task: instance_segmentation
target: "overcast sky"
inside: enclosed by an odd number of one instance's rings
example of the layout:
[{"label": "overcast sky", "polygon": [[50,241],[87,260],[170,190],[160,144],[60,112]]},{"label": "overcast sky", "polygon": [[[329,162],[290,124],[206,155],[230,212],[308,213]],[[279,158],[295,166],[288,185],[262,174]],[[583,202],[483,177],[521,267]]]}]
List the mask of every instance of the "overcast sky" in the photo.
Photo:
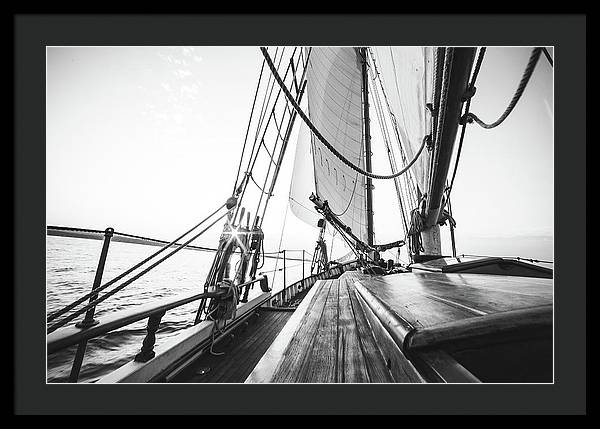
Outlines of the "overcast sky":
[{"label": "overcast sky", "polygon": [[[117,231],[171,240],[221,204],[231,193],[262,58],[259,47],[48,47],[47,52],[47,139],[46,144],[47,224],[98,229],[113,226]],[[488,131],[474,125],[469,125],[452,197],[459,253],[552,258],[553,205],[553,70],[542,55],[526,91],[512,115],[499,127]],[[531,48],[488,48],[470,109],[486,122],[495,121],[509,103],[529,57]],[[265,223],[266,251],[277,249],[284,220],[286,224],[283,247],[313,249],[317,231],[285,212],[296,142],[292,139]],[[403,238],[392,181],[375,181],[374,199],[376,242],[386,242]],[[374,131],[373,171],[389,173],[388,160]],[[220,224],[198,242],[205,245],[216,246]],[[449,253],[446,226],[443,238],[445,253]],[[340,241],[334,245],[341,251]]]}]

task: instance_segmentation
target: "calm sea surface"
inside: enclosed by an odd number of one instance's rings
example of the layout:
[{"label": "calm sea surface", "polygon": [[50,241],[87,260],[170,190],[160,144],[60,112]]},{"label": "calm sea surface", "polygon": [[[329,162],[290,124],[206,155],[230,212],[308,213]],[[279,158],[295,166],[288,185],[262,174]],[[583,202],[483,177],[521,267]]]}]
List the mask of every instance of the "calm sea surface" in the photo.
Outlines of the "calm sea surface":
[{"label": "calm sea surface", "polygon": [[[184,249],[98,306],[95,318],[100,319],[108,314],[190,291],[201,291],[213,258],[214,253]],[[100,240],[54,236],[47,236],[46,283],[47,312],[51,313],[63,307],[91,290],[102,245]],[[145,333],[146,319],[89,341],[80,374],[79,382],[93,382],[133,359],[140,349]],[[102,284],[106,282],[158,250],[156,246],[115,242],[111,242],[104,272]],[[194,302],[166,312],[157,334],[157,346],[183,329],[192,326],[199,302]],[[67,382],[77,345],[48,356],[47,365],[47,382]],[[302,279],[302,263],[297,261],[287,261],[286,284]],[[283,271],[268,273],[269,283],[275,293],[283,287]],[[276,259],[266,259],[262,271],[267,272],[275,269]],[[257,284],[250,292],[249,299],[261,292]],[[84,316],[80,316],[69,324],[76,324]],[[288,257],[301,257],[301,253],[293,256],[288,253]],[[282,261],[278,260],[277,267],[282,268]],[[311,267],[307,262],[306,275]]]}]

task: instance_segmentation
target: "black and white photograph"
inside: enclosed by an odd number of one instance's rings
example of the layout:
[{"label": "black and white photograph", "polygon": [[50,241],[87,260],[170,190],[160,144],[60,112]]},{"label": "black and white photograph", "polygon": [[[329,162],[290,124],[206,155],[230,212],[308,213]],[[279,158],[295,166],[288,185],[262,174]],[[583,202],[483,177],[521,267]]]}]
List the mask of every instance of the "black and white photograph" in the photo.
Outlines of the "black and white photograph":
[{"label": "black and white photograph", "polygon": [[553,383],[553,47],[354,46],[170,47],[47,47],[47,262],[48,382],[145,383]]},{"label": "black and white photograph", "polygon": [[[27,212],[44,224],[29,229],[40,245],[41,265],[17,276],[16,291],[45,312],[26,311],[36,335],[16,337],[41,349],[27,378],[41,384],[41,397],[73,393],[92,407],[71,406],[79,414],[103,405],[104,412],[142,413],[147,406],[129,404],[139,391],[160,403],[149,412],[171,409],[193,413],[203,410],[173,399],[180,393],[205,405],[214,399],[222,412],[239,413],[252,408],[242,398],[261,401],[268,412],[288,414],[298,407],[305,413],[420,412],[435,406],[420,399],[440,392],[448,398],[459,390],[480,397],[453,409],[449,404],[438,409],[456,413],[515,409],[516,396],[484,406],[489,389],[513,389],[523,396],[562,385],[565,352],[582,361],[572,369],[585,374],[585,356],[563,342],[565,328],[585,319],[585,309],[561,298],[570,287],[575,299],[586,286],[568,273],[585,272],[585,215],[575,186],[567,204],[558,182],[570,175],[555,170],[569,158],[557,155],[559,150],[585,148],[585,140],[557,138],[567,123],[554,117],[575,105],[558,96],[558,71],[574,64],[558,39],[540,37],[495,39],[476,37],[477,17],[464,18],[473,24],[473,37],[382,38],[395,16],[371,16],[378,37],[265,37],[265,27],[243,39],[177,37],[152,23],[180,23],[189,37],[198,22],[243,27],[244,19],[206,16],[115,15],[94,17],[58,15],[48,21],[65,24],[65,31],[40,43],[26,33],[21,39],[36,44],[37,78],[43,90],[35,110],[43,113],[43,153],[28,162],[22,145],[16,155],[35,171],[26,182],[40,181],[40,206]],[[109,29],[91,25],[97,17],[99,23],[136,24],[141,32],[135,36],[88,37],[83,24],[80,39],[68,30],[70,23],[90,23],[90,31]],[[314,17],[315,30],[337,20],[345,31],[359,26],[361,15]],[[559,268],[564,251],[584,263],[578,271]],[[298,24],[292,16],[248,17],[261,22]],[[26,75],[15,73],[16,97],[29,90]],[[580,315],[567,321],[557,310],[574,309]],[[576,213],[582,222],[566,221],[559,211]],[[573,241],[559,246],[559,225]],[[24,223],[22,202],[17,204],[16,221]],[[26,245],[16,239],[19,260]],[[583,163],[570,179],[586,174]],[[29,306],[16,304],[18,317]],[[28,280],[33,273],[41,277],[39,284]],[[32,23],[45,21],[42,15],[30,18]],[[353,397],[347,403],[335,391]],[[150,36],[153,27],[165,38]],[[27,194],[17,188],[17,201]],[[576,408],[565,401],[567,413]]]}]

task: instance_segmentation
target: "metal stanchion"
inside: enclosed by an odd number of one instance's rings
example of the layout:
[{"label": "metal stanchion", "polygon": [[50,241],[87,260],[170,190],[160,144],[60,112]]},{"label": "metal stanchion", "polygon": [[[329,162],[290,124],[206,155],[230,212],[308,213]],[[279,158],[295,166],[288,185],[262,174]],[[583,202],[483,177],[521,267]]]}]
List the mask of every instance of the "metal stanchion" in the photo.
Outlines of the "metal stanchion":
[{"label": "metal stanchion", "polygon": [[[114,232],[114,228],[107,228],[105,231],[104,241],[92,288],[92,291],[96,289],[100,286],[102,278],[110,242]],[[84,340],[79,343],[69,378],[69,382],[77,382],[87,344],[87,340]],[[86,313],[83,320],[75,325],[78,327],[84,329],[100,323],[94,319],[95,307],[91,307]],[[90,295],[89,302],[94,301],[97,297],[97,293]]]}]

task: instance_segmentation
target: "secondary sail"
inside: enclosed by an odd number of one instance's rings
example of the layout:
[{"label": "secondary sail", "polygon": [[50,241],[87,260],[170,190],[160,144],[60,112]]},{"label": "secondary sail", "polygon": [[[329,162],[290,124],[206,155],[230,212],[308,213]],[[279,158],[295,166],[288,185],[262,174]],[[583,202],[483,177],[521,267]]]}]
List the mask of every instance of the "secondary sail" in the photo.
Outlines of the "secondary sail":
[{"label": "secondary sail", "polygon": [[310,129],[300,120],[294,165],[290,186],[289,201],[291,211],[297,218],[310,225],[316,227],[318,221],[322,216],[315,210],[314,206],[309,199],[311,193],[315,192],[315,179],[313,161],[313,153],[311,133]]},{"label": "secondary sail", "polygon": [[[307,88],[308,114],[311,121],[320,132],[341,154],[355,165],[364,168],[364,148],[361,57],[354,47],[320,47],[310,49],[310,53],[307,74]],[[367,236],[365,196],[366,190],[364,177],[345,165],[335,156],[309,131],[305,129],[300,131],[290,194],[290,202],[293,213],[301,219],[314,225],[314,218],[306,209],[312,209],[307,190],[301,183],[306,183],[307,170],[312,170],[313,190],[320,199],[327,201],[333,213],[362,240],[367,241]],[[310,157],[306,156],[309,151]]]},{"label": "secondary sail", "polygon": [[[401,145],[407,159],[411,160],[415,156],[422,144],[424,137],[431,133],[431,114],[427,107],[428,102],[433,104],[433,93],[434,47],[381,47],[372,48],[386,95],[393,115]],[[419,157],[411,169],[414,178],[421,194],[427,192],[430,168],[430,159],[429,152],[425,150]]]}]

